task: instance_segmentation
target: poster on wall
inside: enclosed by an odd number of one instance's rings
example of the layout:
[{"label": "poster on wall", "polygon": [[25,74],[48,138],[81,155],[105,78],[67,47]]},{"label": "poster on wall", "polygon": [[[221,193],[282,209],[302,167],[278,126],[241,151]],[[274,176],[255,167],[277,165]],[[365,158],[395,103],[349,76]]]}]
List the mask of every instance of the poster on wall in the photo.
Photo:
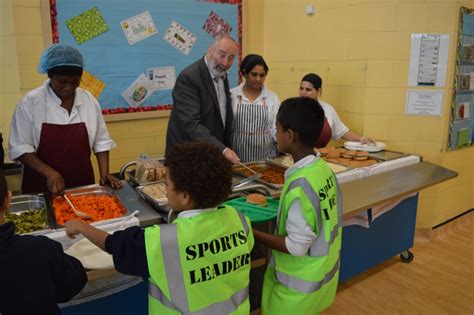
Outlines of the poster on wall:
[{"label": "poster on wall", "polygon": [[147,69],[148,78],[149,82],[149,88],[154,91],[172,89],[174,86],[176,79],[175,73],[175,69],[172,65],[168,67],[153,68]]},{"label": "poster on wall", "polygon": [[446,79],[449,45],[449,35],[431,34],[412,34],[412,42],[410,54],[410,60],[408,86],[421,86],[444,87]]},{"label": "poster on wall", "polygon": [[196,36],[184,27],[179,23],[173,20],[171,24],[168,28],[164,37],[164,38],[169,44],[177,49],[185,55],[189,55],[190,52],[196,41]]},{"label": "poster on wall", "polygon": [[448,151],[473,145],[474,139],[474,121],[472,114],[474,103],[474,10],[466,7],[461,7],[458,31],[458,37],[456,55],[455,73],[453,91],[451,102],[450,123],[448,141]]},{"label": "poster on wall", "polygon": [[[229,31],[231,36],[236,39],[239,45],[239,58],[241,58],[241,1],[221,0],[204,1],[184,0],[138,0],[134,1],[122,0],[83,0],[79,1],[63,0],[50,0],[53,41],[72,45],[80,49],[85,59],[85,69],[98,81],[91,81],[90,86],[94,86],[98,100],[105,114],[127,112],[132,107],[151,108],[155,109],[168,108],[172,103],[172,89],[176,78],[183,69],[203,57],[213,40],[212,34],[216,34],[224,30]],[[71,30],[78,30],[85,20],[89,23],[90,18],[96,25],[94,33],[79,37]],[[230,88],[238,85],[238,69],[239,59],[236,59],[229,71]]]},{"label": "poster on wall", "polygon": [[122,29],[126,37],[129,44],[132,45],[153,35],[157,34],[157,30],[154,23],[149,11],[144,12],[139,14],[125,20],[120,23]]},{"label": "poster on wall", "polygon": [[443,91],[427,90],[408,90],[407,98],[406,115],[419,115],[442,116],[442,111],[443,97],[444,93]]}]

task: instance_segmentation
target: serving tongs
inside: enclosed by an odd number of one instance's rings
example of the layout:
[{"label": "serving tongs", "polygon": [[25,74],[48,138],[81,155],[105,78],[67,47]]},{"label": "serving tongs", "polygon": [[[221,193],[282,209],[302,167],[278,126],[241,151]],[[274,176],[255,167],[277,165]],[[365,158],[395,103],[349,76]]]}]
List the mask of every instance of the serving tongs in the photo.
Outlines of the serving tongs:
[{"label": "serving tongs", "polygon": [[247,177],[232,187],[234,189],[240,188],[241,187],[245,185],[261,178],[262,176],[262,174],[258,173],[250,168],[244,164],[243,163],[239,163],[240,165],[241,166],[253,173],[254,175]]},{"label": "serving tongs", "polygon": [[91,219],[91,216],[83,212],[77,210],[74,205],[73,205],[71,201],[67,196],[65,193],[62,197],[64,197],[66,201],[71,208],[77,216],[82,218],[85,219]]}]

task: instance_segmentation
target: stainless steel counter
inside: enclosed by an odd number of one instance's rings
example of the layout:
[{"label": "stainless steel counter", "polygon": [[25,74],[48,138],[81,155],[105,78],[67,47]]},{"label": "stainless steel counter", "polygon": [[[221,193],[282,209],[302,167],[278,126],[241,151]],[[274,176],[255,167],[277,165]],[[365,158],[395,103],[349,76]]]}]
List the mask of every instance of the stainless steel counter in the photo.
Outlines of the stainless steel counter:
[{"label": "stainless steel counter", "polygon": [[367,177],[347,182],[340,185],[343,198],[343,217],[348,217],[358,212],[383,203],[394,198],[402,197],[456,177],[458,173],[426,161]]},{"label": "stainless steel counter", "polygon": [[143,227],[149,226],[155,224],[163,223],[164,221],[161,215],[155,210],[142,198],[138,194],[130,185],[127,181],[122,181],[124,187],[115,191],[127,209],[132,211],[137,210],[139,211],[138,216],[137,216],[140,222],[140,226]]}]

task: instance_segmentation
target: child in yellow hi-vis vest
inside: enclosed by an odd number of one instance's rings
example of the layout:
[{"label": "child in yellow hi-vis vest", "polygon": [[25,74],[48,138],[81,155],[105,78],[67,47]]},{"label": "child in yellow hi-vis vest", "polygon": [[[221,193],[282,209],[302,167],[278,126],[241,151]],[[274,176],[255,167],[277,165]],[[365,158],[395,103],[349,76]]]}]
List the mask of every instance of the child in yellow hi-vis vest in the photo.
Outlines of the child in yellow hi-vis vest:
[{"label": "child in yellow hi-vis vest", "polygon": [[248,314],[250,309],[248,294],[250,263],[250,252],[254,244],[250,221],[242,214],[229,206],[218,207],[231,193],[231,183],[232,179],[231,166],[217,147],[204,143],[177,144],[167,153],[165,163],[166,170],[167,198],[172,209],[180,214],[171,224],[156,225],[145,229],[134,227],[110,235],[81,221],[66,221],[66,232],[72,237],[81,233],[95,244],[113,255],[115,268],[122,273],[149,277],[149,314],[188,314],[196,312],[200,314]]},{"label": "child in yellow hi-vis vest", "polygon": [[319,154],[315,154],[313,147],[321,132],[324,120],[324,112],[317,100],[302,97],[286,99],[281,105],[276,122],[278,151],[291,154],[296,163],[285,172],[285,183],[281,193],[277,226],[275,235],[253,230],[256,240],[272,248],[272,256],[265,275],[262,298],[262,314],[274,315],[283,314],[316,314],[329,307],[334,301],[338,282],[342,227],[341,222],[342,210],[341,197],[335,175],[324,160],[320,159]]}]

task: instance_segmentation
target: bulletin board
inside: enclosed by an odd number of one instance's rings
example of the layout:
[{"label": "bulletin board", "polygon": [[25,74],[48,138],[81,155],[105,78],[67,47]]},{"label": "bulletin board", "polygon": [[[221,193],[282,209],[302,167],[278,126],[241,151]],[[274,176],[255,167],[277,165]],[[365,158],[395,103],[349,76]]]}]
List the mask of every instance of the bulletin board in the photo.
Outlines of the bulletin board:
[{"label": "bulletin board", "polygon": [[452,150],[473,145],[474,140],[474,117],[472,113],[474,110],[474,9],[461,7],[460,12],[455,73],[453,93],[451,109],[451,119],[448,146],[448,150]]},{"label": "bulletin board", "polygon": [[[171,94],[175,79],[184,68],[203,57],[215,36],[228,32],[239,44],[239,62],[241,58],[241,0],[94,0],[50,0],[53,42],[68,44],[78,48],[84,54],[85,64],[81,87],[86,88],[98,99],[104,114],[131,112],[149,110],[170,109],[172,102]],[[229,71],[229,82],[231,87],[238,85],[238,62],[235,62]]]}]

